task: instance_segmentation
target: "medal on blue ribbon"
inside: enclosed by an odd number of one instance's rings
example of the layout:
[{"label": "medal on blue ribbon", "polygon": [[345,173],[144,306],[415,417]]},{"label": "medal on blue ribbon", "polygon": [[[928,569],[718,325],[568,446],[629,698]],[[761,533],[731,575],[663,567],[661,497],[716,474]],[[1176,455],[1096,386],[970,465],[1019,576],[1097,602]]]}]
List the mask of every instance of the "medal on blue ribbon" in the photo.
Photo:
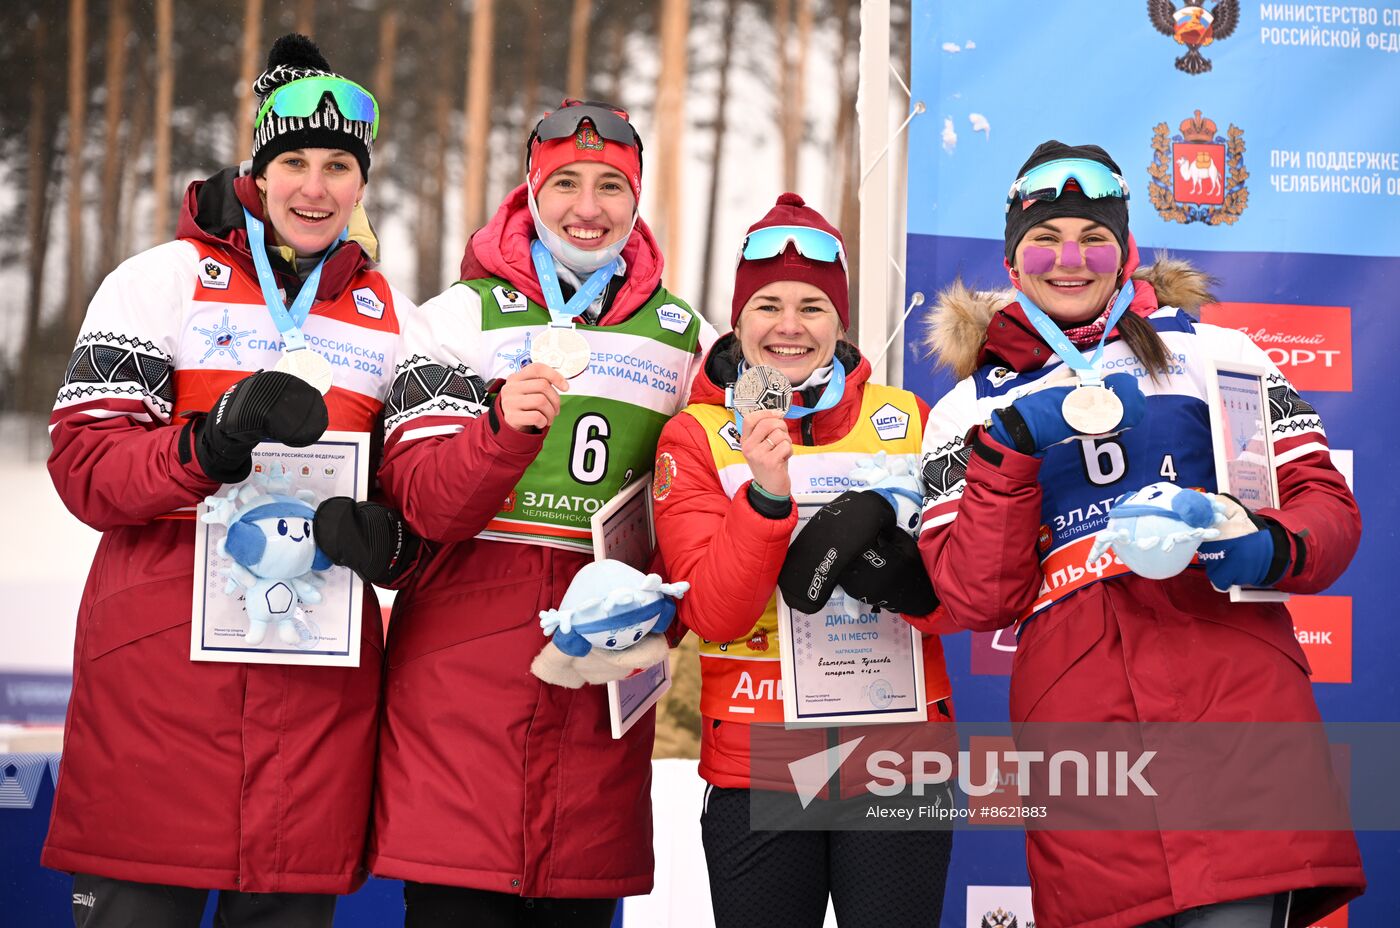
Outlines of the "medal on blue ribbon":
[{"label": "medal on blue ribbon", "polygon": [[1063,400],[1061,411],[1066,423],[1082,435],[1102,435],[1113,431],[1122,420],[1123,406],[1117,395],[1103,385],[1103,375],[1099,365],[1107,337],[1130,306],[1134,295],[1134,283],[1129,279],[1117,293],[1098,344],[1092,356],[1087,359],[1047,314],[1022,292],[1017,299],[1025,311],[1027,317],[1047,344],[1078,375],[1079,383]]},{"label": "medal on blue ribbon", "polygon": [[775,368],[765,365],[748,366],[746,362],[740,361],[738,380],[726,388],[725,406],[733,412],[736,426],[741,435],[743,430],[743,415],[764,409],[782,409],[785,419],[798,419],[834,407],[844,393],[846,374],[839,360],[833,359],[831,376],[818,402],[812,407],[791,406],[792,385],[786,376]]},{"label": "medal on blue ribbon", "polygon": [[617,261],[612,261],[592,273],[567,302],[563,298],[554,259],[544,244],[537,239],[531,242],[531,256],[551,320],[549,327],[535,336],[531,346],[531,360],[551,366],[567,379],[576,377],[587,369],[591,360],[591,350],[585,337],[577,329],[574,319],[585,312],[605,290],[615,273]]},{"label": "medal on blue ribbon", "polygon": [[[250,248],[265,303],[283,339],[283,354],[275,366],[276,370],[290,374],[310,384],[323,394],[329,392],[333,379],[333,370],[329,362],[318,352],[308,346],[301,328],[308,317],[316,296],[324,262],[334,247],[328,248],[304,282],[290,308],[284,304],[266,252],[264,224],[245,208],[244,213]],[[348,228],[341,231],[336,243],[345,241],[348,235]]]}]

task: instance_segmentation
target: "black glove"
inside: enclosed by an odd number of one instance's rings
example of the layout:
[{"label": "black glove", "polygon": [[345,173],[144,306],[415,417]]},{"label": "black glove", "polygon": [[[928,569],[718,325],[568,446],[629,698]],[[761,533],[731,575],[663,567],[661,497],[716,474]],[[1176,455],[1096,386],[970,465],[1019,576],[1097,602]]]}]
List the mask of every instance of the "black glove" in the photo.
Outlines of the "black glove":
[{"label": "black glove", "polygon": [[334,497],[323,502],[317,507],[313,528],[316,546],[335,564],[349,567],[368,583],[390,584],[415,562],[421,542],[406,526],[400,514],[382,505],[371,502],[357,502],[348,497]]},{"label": "black glove", "polygon": [[871,491],[846,491],[813,515],[791,544],[778,580],[785,602],[792,608],[805,613],[814,613],[824,607],[848,566],[880,537],[883,530],[896,528],[896,513],[888,501],[879,494]]},{"label": "black glove", "polygon": [[869,605],[912,616],[923,616],[935,610],[940,603],[932,587],[915,540],[907,532],[896,526],[881,531],[875,542],[853,559],[836,580],[845,592]]},{"label": "black glove", "polygon": [[207,476],[223,483],[236,483],[246,479],[251,471],[251,452],[259,442],[274,441],[294,447],[305,447],[317,441],[328,427],[328,413],[324,398],[314,387],[297,377],[278,371],[258,371],[235,384],[223,394],[213,408],[195,424],[194,449],[200,466]]}]

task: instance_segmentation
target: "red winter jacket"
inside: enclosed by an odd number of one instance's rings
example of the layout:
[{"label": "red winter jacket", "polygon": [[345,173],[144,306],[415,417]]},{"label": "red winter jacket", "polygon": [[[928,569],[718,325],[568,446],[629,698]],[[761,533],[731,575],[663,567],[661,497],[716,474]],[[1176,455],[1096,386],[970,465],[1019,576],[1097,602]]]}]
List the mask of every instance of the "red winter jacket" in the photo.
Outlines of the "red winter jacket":
[{"label": "red winter jacket", "polygon": [[[653,873],[650,789],[653,724],[643,720],[618,741],[611,738],[605,687],[588,686],[575,690],[542,683],[528,667],[545,643],[538,612],[558,606],[574,575],[591,557],[540,545],[477,540],[543,444],[545,436],[518,433],[491,414],[446,416],[422,404],[389,421],[380,478],[386,493],[414,530],[439,548],[397,596],[389,638],[385,720],[380,750],[371,869],[380,875],[537,897],[617,897],[649,892]],[[543,304],[528,248],[534,234],[523,186],[512,193],[488,225],[473,235],[462,265],[464,278],[501,277],[536,302]],[[422,307],[432,332],[409,350],[456,369],[473,343],[481,305],[469,287],[455,286]],[[662,257],[646,224],[639,220],[624,252],[628,277],[601,318],[604,326],[627,319],[649,299],[660,283]]]},{"label": "red winter jacket", "polygon": [[[240,206],[261,211],[250,177],[234,180],[232,171],[189,187],[179,239],[132,258],[111,274],[94,297],[52,419],[49,470],[60,497],[75,516],[103,533],[80,604],[61,773],[42,859],[44,866],[132,881],[260,892],[347,893],[362,883],[382,664],[382,624],[374,596],[366,589],[360,668],[303,667],[190,661],[195,522],[188,518],[159,518],[217,491],[181,438],[180,411],[208,408],[189,401],[211,384],[216,391],[277,359],[277,352],[248,346],[245,330],[271,324],[263,307],[233,306],[235,363],[188,337],[191,313],[211,310],[230,282],[205,294],[198,283],[201,250],[236,269],[245,287],[257,288]],[[319,296],[338,297],[348,286],[388,288],[352,240],[326,261]],[[340,370],[329,398],[331,428],[369,431],[377,421],[381,398],[345,389]],[[365,338],[396,339],[393,311]],[[307,328],[314,332],[327,305],[317,302]],[[281,282],[294,291],[299,280],[284,271]]]},{"label": "red winter jacket", "polygon": [[[1284,604],[1234,602],[1211,587],[1202,569],[1191,568],[1168,580],[1150,580],[1128,573],[1084,586],[1032,616],[1022,627],[1010,681],[1011,722],[1315,722],[1320,719],[1308,679],[1309,668]],[[952,624],[979,632],[1007,627],[1023,617],[1041,593],[1043,577],[1036,545],[1058,543],[1042,506],[1045,480],[1085,480],[1076,442],[1038,459],[1001,446],[979,427],[989,412],[1010,402],[993,392],[1054,356],[1006,295],[971,294],[957,286],[941,297],[930,342],[963,380],[934,407],[939,428],[925,435],[926,471],[954,475],[928,491],[920,549]],[[1132,926],[1214,902],[1294,890],[1290,925],[1306,926],[1364,890],[1365,881],[1354,836],[1345,831],[1033,831],[1028,832],[1028,859],[1038,923],[1046,928]],[[1360,537],[1360,514],[1345,481],[1332,465],[1317,415],[1274,369],[1270,380],[1281,509],[1260,511],[1286,527],[1293,562],[1276,588],[1297,594],[1323,591],[1346,569]],[[1208,462],[1188,480],[1213,483],[1200,359],[1229,348],[1265,365],[1268,359],[1241,335],[1198,323],[1171,306],[1195,310],[1205,286],[1200,275],[1176,261],[1141,272],[1133,312],[1150,320],[1168,342],[1175,370],[1159,384],[1138,375],[1148,403],[1144,420],[1118,440],[1127,460],[1151,448],[1167,448],[1179,466],[1189,459]],[[1170,802],[1208,782],[1209,770],[1193,770],[1189,782],[1167,781],[1160,802]],[[1313,777],[1297,774],[1320,792],[1287,797],[1285,801],[1312,802],[1330,780],[1325,761]],[[1119,367],[1127,347],[1112,333],[1104,362]],[[1097,488],[1096,499],[1134,489],[1111,483]],[[1154,456],[1146,482],[1159,478]],[[961,439],[974,428],[971,446]]]},{"label": "red winter jacket", "polygon": [[[674,463],[669,491],[654,502],[657,536],[669,580],[688,580],[692,586],[677,606],[680,623],[711,642],[729,642],[749,636],[772,596],[798,519],[796,505],[784,519],[773,519],[757,512],[747,498],[747,482],[731,500],[721,483],[705,429],[693,416],[682,413],[665,425],[657,454],[668,454]],[[781,764],[761,764],[761,771],[751,771],[750,724],[704,717],[699,775],[719,787],[793,790]],[[786,422],[794,444],[828,445],[849,434],[857,420],[872,367],[852,345],[838,345],[837,359],[848,370],[843,398],[831,409]],[[726,384],[734,382],[737,364],[730,359],[734,335],[726,335],[712,348],[692,388],[690,403],[723,405]],[[936,635],[924,635],[926,689],[939,708],[930,707],[930,722],[953,721],[941,641]],[[827,729],[785,733],[780,753],[798,756],[827,747]],[[726,661],[708,661],[701,656],[702,688],[733,684],[708,665]],[[928,617],[904,617],[926,634],[943,615],[938,609]],[[843,796],[859,792],[855,778],[837,778]],[[916,396],[919,416],[926,423],[930,409]],[[951,724],[936,740],[954,737]],[[849,769],[864,769],[859,755]],[[851,729],[857,736],[871,729]]]}]

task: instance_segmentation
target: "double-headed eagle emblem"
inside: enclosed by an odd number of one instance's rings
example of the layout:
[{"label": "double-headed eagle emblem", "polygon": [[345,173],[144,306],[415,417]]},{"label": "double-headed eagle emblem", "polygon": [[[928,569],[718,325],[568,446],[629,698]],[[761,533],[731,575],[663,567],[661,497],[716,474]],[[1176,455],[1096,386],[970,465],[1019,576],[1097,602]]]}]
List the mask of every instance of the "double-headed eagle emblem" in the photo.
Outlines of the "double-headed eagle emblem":
[{"label": "double-headed eagle emblem", "polygon": [[1238,0],[1221,0],[1207,13],[1203,0],[1187,0],[1179,10],[1173,0],[1148,0],[1147,4],[1149,16],[1155,28],[1164,35],[1171,36],[1177,43],[1187,47],[1187,53],[1175,60],[1175,66],[1185,74],[1201,74],[1211,70],[1213,64],[1201,54],[1200,49],[1215,41],[1227,39],[1235,30],[1239,21]]}]

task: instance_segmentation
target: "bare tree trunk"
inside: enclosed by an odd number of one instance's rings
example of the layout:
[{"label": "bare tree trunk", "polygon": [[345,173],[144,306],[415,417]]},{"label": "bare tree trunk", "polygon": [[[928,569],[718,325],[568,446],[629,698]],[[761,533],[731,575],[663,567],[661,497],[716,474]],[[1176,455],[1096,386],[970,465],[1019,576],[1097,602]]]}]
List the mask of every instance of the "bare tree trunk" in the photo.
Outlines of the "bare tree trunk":
[{"label": "bare tree trunk", "polygon": [[120,202],[120,171],[123,161],[119,140],[127,75],[127,42],[130,25],[127,0],[112,0],[107,43],[105,121],[102,182],[100,193],[100,226],[101,255],[94,277],[99,281],[117,264],[118,210]]},{"label": "bare tree trunk", "polygon": [[701,268],[702,277],[699,307],[702,314],[713,323],[722,323],[710,301],[719,196],[723,172],[723,145],[727,127],[726,118],[726,105],[729,88],[729,73],[734,40],[735,22],[738,10],[738,0],[725,0],[722,25],[721,53],[712,154],[712,182],[709,195],[706,223],[704,227],[705,243]]},{"label": "bare tree trunk", "polygon": [[625,50],[627,33],[622,21],[613,21],[608,28],[608,47],[610,52],[609,59],[612,66],[609,73],[609,90],[605,100],[621,106],[622,96],[622,81],[626,63]]},{"label": "bare tree trunk", "polygon": [[849,267],[850,305],[858,308],[857,289],[859,276],[859,166],[856,112],[857,85],[855,61],[858,52],[850,0],[841,0],[837,7],[841,21],[839,58],[838,113],[833,146],[837,154],[838,208],[838,225],[845,241]]},{"label": "bare tree trunk", "polygon": [[237,106],[235,119],[236,133],[236,147],[232,159],[233,163],[239,163],[249,157],[252,145],[255,95],[252,86],[258,74],[258,61],[261,44],[261,24],[263,8],[263,0],[246,0],[239,80],[236,91]]},{"label": "bare tree trunk", "polygon": [[589,26],[592,9],[592,0],[573,0],[566,92],[569,97],[580,99],[584,98],[587,78],[586,65],[588,58]]},{"label": "bare tree trunk", "polygon": [[400,17],[398,6],[390,2],[381,12],[379,29],[380,41],[379,57],[374,74],[374,83],[371,89],[380,105],[381,109],[387,109],[393,100],[394,78]]},{"label": "bare tree trunk", "polygon": [[87,48],[85,0],[70,0],[69,8],[68,85],[68,111],[69,129],[67,183],[68,210],[67,301],[66,320],[68,333],[75,338],[81,324],[87,292],[87,281],[84,272],[82,209],[84,204],[83,185],[84,174],[83,155],[87,89],[85,68]]},{"label": "bare tree trunk", "polygon": [[156,35],[156,93],[154,127],[154,147],[152,187],[155,195],[152,243],[157,245],[170,237],[170,216],[172,201],[170,185],[171,135],[171,117],[173,90],[172,36],[173,32],[173,0],[156,0],[155,7]]},{"label": "bare tree trunk", "polygon": [[309,37],[314,36],[316,0],[298,0],[295,31]]},{"label": "bare tree trunk", "polygon": [[30,87],[28,138],[27,252],[28,258],[28,289],[24,332],[20,354],[20,409],[31,410],[41,405],[34,371],[40,351],[36,342],[42,305],[44,269],[48,240],[48,168],[52,145],[49,133],[48,93],[50,51],[48,37],[48,16],[33,17],[33,47],[35,71]]},{"label": "bare tree trunk", "polygon": [[522,112],[524,124],[519,137],[526,138],[541,115],[540,90],[540,74],[541,40],[544,30],[543,10],[538,0],[520,0],[526,19],[526,33],[524,38],[523,55],[524,80]]},{"label": "bare tree trunk", "polygon": [[485,196],[488,162],[493,63],[494,0],[477,0],[472,18],[469,63],[467,73],[463,133],[464,167],[463,204],[464,242],[484,222],[486,207]]},{"label": "bare tree trunk", "polygon": [[134,218],[138,211],[134,202],[127,202],[127,193],[143,189],[137,179],[140,172],[141,150],[150,132],[152,104],[152,89],[150,72],[141,55],[141,45],[138,40],[136,51],[135,83],[133,87],[134,109],[124,143],[122,159],[123,168],[118,180],[118,198],[127,204],[121,211],[121,230],[117,237],[115,254],[119,257],[126,254],[132,247]]},{"label": "bare tree trunk", "polygon": [[[389,3],[381,9],[379,20],[379,52],[370,89],[379,104],[381,112],[390,111],[395,94],[394,79],[397,66],[397,53],[400,25],[400,12],[397,4]],[[382,133],[376,141],[375,161],[382,165],[392,165],[398,147],[390,145],[388,135]]]},{"label": "bare tree trunk", "polygon": [[781,177],[784,191],[793,191],[796,185],[796,148],[790,144],[791,134],[791,105],[794,78],[791,56],[792,0],[777,0],[775,7],[774,33],[776,46],[777,80],[777,119],[781,144]]},{"label": "bare tree trunk", "polygon": [[662,0],[660,23],[660,50],[661,62],[656,101],[656,135],[658,151],[658,234],[664,253],[671,257],[673,264],[667,275],[669,288],[680,290],[682,251],[682,194],[680,182],[681,163],[684,156],[684,112],[688,67],[687,42],[689,19],[689,0]]},{"label": "bare tree trunk", "polygon": [[797,49],[792,67],[792,78],[789,84],[791,95],[787,110],[788,120],[786,125],[787,133],[784,141],[785,159],[785,170],[791,170],[789,190],[800,191],[800,158],[805,122],[805,94],[808,51],[812,26],[812,0],[796,0]]},{"label": "bare tree trunk", "polygon": [[[451,77],[456,65],[455,57],[443,54],[439,59],[436,90],[429,113],[429,125],[420,137],[426,139],[425,162],[421,168],[419,214],[420,239],[418,243],[417,274],[419,293],[422,298],[436,294],[442,288],[442,261],[445,232],[445,211],[447,160],[447,142],[453,101]],[[442,4],[436,38],[444,48],[452,48],[456,39],[456,7],[451,4]]]}]

